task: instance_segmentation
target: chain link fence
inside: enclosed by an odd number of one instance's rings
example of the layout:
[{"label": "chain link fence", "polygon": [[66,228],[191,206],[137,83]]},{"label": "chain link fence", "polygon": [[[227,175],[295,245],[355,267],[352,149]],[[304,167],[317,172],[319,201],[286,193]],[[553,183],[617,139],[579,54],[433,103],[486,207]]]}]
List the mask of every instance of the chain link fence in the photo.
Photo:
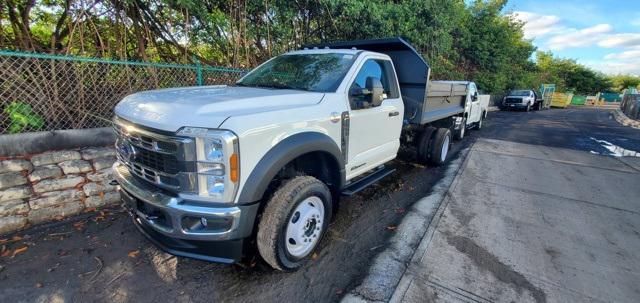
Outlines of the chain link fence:
[{"label": "chain link fence", "polygon": [[112,117],[114,106],[125,96],[135,92],[159,88],[219,84],[233,84],[246,70],[203,66],[199,64],[191,65],[121,61],[30,53],[0,51],[0,134],[16,133],[51,130],[91,128],[108,126]]}]

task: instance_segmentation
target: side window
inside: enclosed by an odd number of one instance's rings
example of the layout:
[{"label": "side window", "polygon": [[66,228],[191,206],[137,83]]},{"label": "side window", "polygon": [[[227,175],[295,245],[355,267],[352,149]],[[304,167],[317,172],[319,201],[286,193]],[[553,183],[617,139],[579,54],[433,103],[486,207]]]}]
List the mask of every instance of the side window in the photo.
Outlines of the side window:
[{"label": "side window", "polygon": [[[393,68],[390,62],[385,60],[380,60],[368,59],[361,67],[356,77],[349,90],[350,92],[356,89],[361,89],[366,88],[366,82],[368,77],[374,77],[380,79],[385,93],[388,98],[397,98],[398,96]],[[366,95],[359,95],[355,96],[349,96],[351,109],[358,109],[363,108],[362,103],[366,101]]]},{"label": "side window", "polygon": [[477,89],[474,83],[471,83],[470,86],[470,96],[472,96],[477,93]]}]

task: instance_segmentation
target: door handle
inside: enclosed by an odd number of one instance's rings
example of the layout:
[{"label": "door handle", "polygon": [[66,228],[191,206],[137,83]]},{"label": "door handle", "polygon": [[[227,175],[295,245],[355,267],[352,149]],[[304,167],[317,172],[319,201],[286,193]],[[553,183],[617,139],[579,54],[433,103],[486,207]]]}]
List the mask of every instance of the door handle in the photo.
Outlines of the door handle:
[{"label": "door handle", "polygon": [[393,112],[389,112],[388,116],[391,117],[398,116],[399,114],[399,112],[397,111],[391,111]]}]

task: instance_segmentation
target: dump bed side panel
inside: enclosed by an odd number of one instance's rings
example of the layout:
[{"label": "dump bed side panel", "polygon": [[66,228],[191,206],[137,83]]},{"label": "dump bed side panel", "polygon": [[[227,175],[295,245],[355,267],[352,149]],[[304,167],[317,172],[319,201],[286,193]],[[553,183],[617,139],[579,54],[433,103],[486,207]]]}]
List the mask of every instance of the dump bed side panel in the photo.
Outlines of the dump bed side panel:
[{"label": "dump bed side panel", "polygon": [[423,114],[419,123],[423,124],[462,113],[464,111],[468,85],[462,82],[440,81],[430,81],[424,103],[426,109]]}]

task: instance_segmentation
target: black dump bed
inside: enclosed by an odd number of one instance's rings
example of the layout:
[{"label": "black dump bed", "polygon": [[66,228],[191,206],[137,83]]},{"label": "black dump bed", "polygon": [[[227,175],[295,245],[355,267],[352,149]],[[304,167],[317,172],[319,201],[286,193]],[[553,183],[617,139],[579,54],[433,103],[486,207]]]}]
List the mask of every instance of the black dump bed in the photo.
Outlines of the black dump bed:
[{"label": "black dump bed", "polygon": [[430,68],[428,64],[416,50],[406,41],[399,37],[391,38],[325,43],[305,46],[309,48],[317,47],[322,48],[327,47],[337,49],[348,49],[353,48],[383,53],[389,56],[393,60],[405,106],[405,118],[411,123],[424,124],[463,112],[466,93],[466,85],[464,89],[464,97],[460,91],[460,83],[444,82],[433,85],[433,92],[428,91],[431,86],[429,82]]}]

